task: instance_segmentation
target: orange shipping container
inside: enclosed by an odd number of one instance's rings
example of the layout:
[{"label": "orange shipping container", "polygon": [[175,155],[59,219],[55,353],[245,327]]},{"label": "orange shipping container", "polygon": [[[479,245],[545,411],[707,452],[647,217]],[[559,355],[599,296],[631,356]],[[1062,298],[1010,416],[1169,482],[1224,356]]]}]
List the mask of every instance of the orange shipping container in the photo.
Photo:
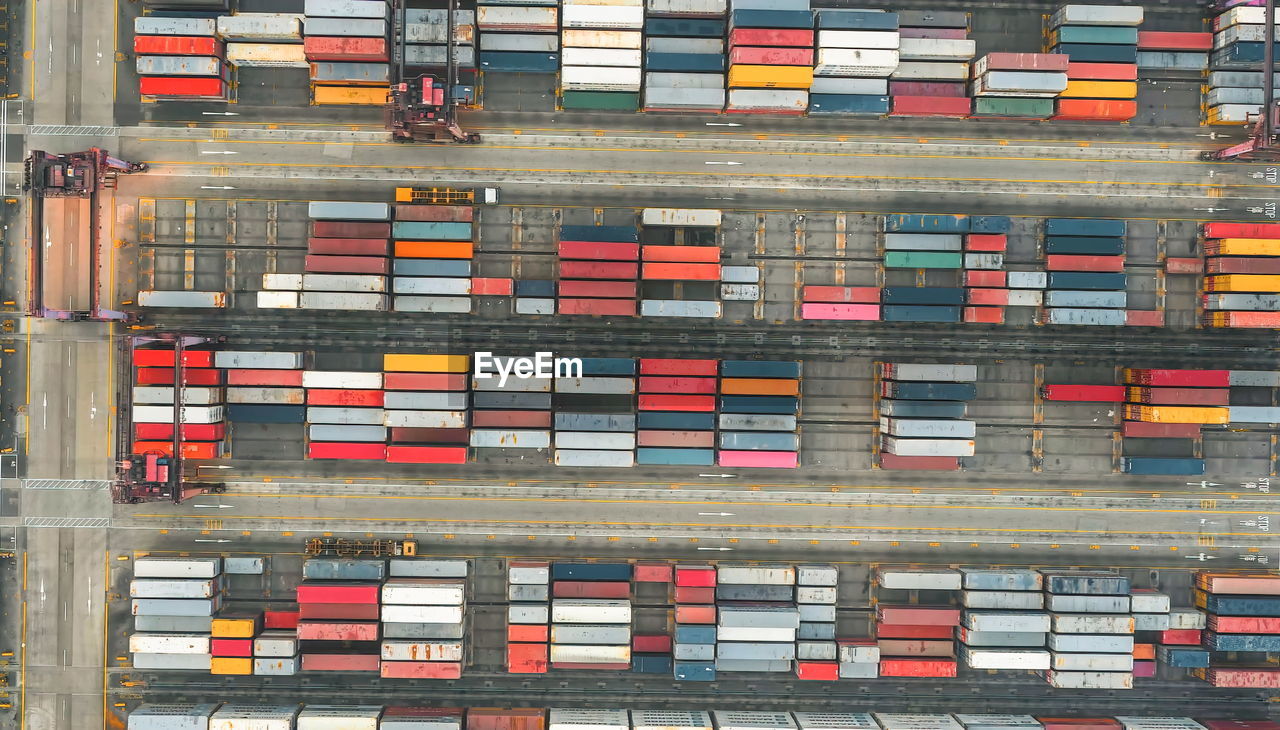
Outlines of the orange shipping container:
[{"label": "orange shipping container", "polygon": [[791,379],[743,378],[727,378],[721,380],[721,393],[725,395],[762,395],[799,396],[799,381]]},{"label": "orange shipping container", "polygon": [[472,259],[474,254],[472,242],[434,241],[398,241],[394,242],[394,255],[398,257],[419,258]]},{"label": "orange shipping container", "polygon": [[212,657],[210,673],[217,675],[248,675],[252,674],[253,666],[253,658],[225,657]]},{"label": "orange shipping container", "polygon": [[647,262],[688,262],[719,263],[721,255],[720,247],[704,246],[675,246],[647,245],[643,248],[643,260]]},{"label": "orange shipping container", "polygon": [[1136,83],[1129,81],[1101,81],[1069,80],[1066,90],[1061,93],[1060,98],[1113,99],[1132,99],[1136,97],[1137,87]]},{"label": "orange shipping container", "polygon": [[1059,99],[1057,103],[1057,111],[1053,119],[1060,120],[1085,121],[1128,121],[1137,115],[1137,106],[1135,101],[1127,100],[1084,99]]},{"label": "orange shipping container", "polygon": [[1155,658],[1155,645],[1147,643],[1140,643],[1134,645],[1133,655],[1134,659],[1145,660],[1150,660]]},{"label": "orange shipping container", "polygon": [[546,723],[546,710],[537,708],[495,708],[473,707],[466,711],[466,730],[544,730]]},{"label": "orange shipping container", "polygon": [[718,281],[720,277],[720,264],[698,263],[687,264],[675,263],[643,263],[641,279],[658,280],[685,280]]},{"label": "orange shipping container", "polygon": [[547,642],[549,637],[549,627],[546,625],[521,625],[513,624],[508,626],[508,642]]}]

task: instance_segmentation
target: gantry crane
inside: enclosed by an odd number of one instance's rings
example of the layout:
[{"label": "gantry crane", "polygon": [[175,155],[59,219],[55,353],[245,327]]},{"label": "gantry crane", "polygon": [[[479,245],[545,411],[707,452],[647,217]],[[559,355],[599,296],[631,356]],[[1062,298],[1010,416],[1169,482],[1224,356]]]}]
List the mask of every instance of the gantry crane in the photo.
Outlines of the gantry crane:
[{"label": "gantry crane", "polygon": [[455,98],[455,89],[458,83],[458,72],[455,54],[455,16],[458,0],[447,0],[445,43],[445,61],[443,78],[425,74],[409,77],[406,70],[407,20],[407,0],[393,0],[393,33],[396,62],[394,68],[395,75],[386,111],[386,125],[395,140],[407,142],[451,142],[472,144],[481,141],[478,134],[464,132],[457,119],[457,107],[460,100]]},{"label": "gantry crane", "polygon": [[1257,162],[1267,162],[1280,161],[1280,150],[1277,146],[1276,132],[1280,127],[1280,111],[1276,105],[1274,85],[1275,0],[1266,0],[1264,14],[1264,41],[1263,80],[1262,84],[1263,100],[1260,113],[1253,126],[1250,139],[1242,143],[1220,150],[1202,155],[1204,159],[1214,161],[1226,161],[1233,160]]}]

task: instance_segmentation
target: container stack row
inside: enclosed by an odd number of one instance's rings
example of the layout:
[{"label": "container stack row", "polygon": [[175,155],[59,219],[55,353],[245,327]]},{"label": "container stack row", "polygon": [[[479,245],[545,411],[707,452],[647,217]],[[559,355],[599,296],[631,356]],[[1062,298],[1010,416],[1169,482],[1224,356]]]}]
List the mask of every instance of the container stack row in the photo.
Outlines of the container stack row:
[{"label": "container stack row", "polygon": [[[1122,376],[1126,386],[1124,411],[1126,435],[1131,428],[1138,433],[1144,432],[1144,426],[1129,427],[1129,423],[1152,423],[1145,430],[1152,433],[1163,433],[1166,438],[1186,438],[1197,444],[1202,424],[1225,424],[1231,421],[1230,394],[1231,375],[1225,370],[1207,371],[1152,369],[1125,369]],[[1126,473],[1143,474],[1176,474],[1199,475],[1205,472],[1204,458],[1142,457],[1125,456],[1122,467]]]},{"label": "container stack row", "polygon": [[890,112],[889,78],[897,70],[900,59],[899,15],[895,12],[823,9],[815,11],[817,45],[809,107],[810,114],[832,114],[882,116]]},{"label": "container stack row", "polygon": [[814,80],[814,19],[809,0],[730,0],[729,35],[728,102],[724,111],[731,113],[803,115],[809,107],[809,90]]},{"label": "container stack row", "polygon": [[550,667],[549,649],[550,629],[550,563],[546,561],[512,560],[507,565],[507,595],[508,599],[507,618],[506,672],[518,674],[544,674]]},{"label": "container stack row", "polygon": [[303,563],[303,580],[296,589],[300,616],[296,632],[301,648],[301,670],[305,672],[329,671],[342,672],[378,672],[380,665],[379,641],[382,637],[380,590],[386,578],[386,563],[382,560],[363,560],[312,558]]},{"label": "container stack row", "polygon": [[582,377],[574,379],[557,378],[555,382],[554,449],[553,462],[559,466],[628,467],[635,465],[637,420],[634,406],[637,391],[636,362],[634,358],[582,358]]},{"label": "container stack row", "polygon": [[557,0],[535,0],[518,3],[506,2],[502,0],[483,0],[476,9],[476,21],[479,34],[479,68],[487,72],[514,72],[557,73],[560,59],[559,39],[560,8]]},{"label": "container stack row", "polygon": [[[963,321],[967,323],[1002,324],[1005,319],[1005,309],[1010,306],[1038,306],[1041,302],[1040,293],[1026,287],[1034,285],[1037,277],[1042,288],[1045,275],[1041,272],[1022,272],[1006,271],[1007,263],[1005,258],[1011,221],[1008,217],[988,216],[971,220],[970,231],[964,239],[965,262],[963,285],[966,289]],[[974,230],[978,219],[982,222],[981,231]]]},{"label": "container stack row", "polygon": [[1264,59],[1265,33],[1265,8],[1257,6],[1238,6],[1226,10],[1213,19],[1213,50],[1210,56],[1209,89],[1205,100],[1207,124],[1243,124],[1251,121],[1260,113],[1263,101],[1261,68]]},{"label": "container stack row", "polygon": [[1048,290],[1045,295],[1046,319],[1047,324],[1121,326],[1127,323],[1127,278],[1124,272],[1126,221],[1106,219],[1046,219],[1044,249],[1048,273]]},{"label": "container stack row", "polygon": [[1211,327],[1264,328],[1280,327],[1280,224],[1239,224],[1214,222],[1204,224],[1205,286],[1203,323]]},{"label": "container stack row", "polygon": [[587,563],[553,562],[551,566],[552,590],[550,637],[550,664],[555,669],[603,670],[629,670],[631,666],[631,627],[632,623],[631,588],[632,566],[626,562],[603,562]]},{"label": "container stack row", "polygon": [[1201,571],[1195,577],[1195,603],[1208,612],[1207,629],[1203,636],[1203,646],[1214,654],[1213,665],[1196,669],[1195,674],[1216,687],[1264,688],[1280,688],[1280,671],[1272,664],[1268,664],[1269,656],[1280,650],[1280,577],[1272,572],[1236,573]]},{"label": "container stack row", "polygon": [[716,604],[717,571],[712,565],[676,565],[673,596],[674,610],[673,675],[677,680],[692,681],[712,681],[716,680],[715,652],[717,612]]},{"label": "container stack row", "polygon": [[214,364],[224,370],[227,387],[227,420],[233,423],[249,424],[301,424],[307,421],[306,394],[303,379],[304,353],[234,350],[216,352]]},{"label": "container stack row", "polygon": [[217,34],[217,22],[214,18],[150,16],[135,18],[133,48],[136,69],[140,76],[140,92],[143,97],[159,101],[172,99],[187,100],[220,101],[229,97],[230,68],[226,62],[223,40]]},{"label": "container stack row", "polygon": [[394,310],[400,312],[447,313],[467,313],[471,311],[473,294],[510,294],[510,280],[473,278],[474,238],[474,207],[396,203],[392,221]]},{"label": "container stack row", "polygon": [[966,666],[978,669],[1017,669],[1045,671],[1051,668],[1051,657],[1045,646],[1050,623],[1048,615],[1044,613],[1043,577],[1038,571],[1022,569],[982,569],[960,568],[963,590],[961,602],[965,608],[962,626],[955,631]]},{"label": "container stack row", "polygon": [[[953,634],[961,619],[961,611],[953,606],[920,602],[912,603],[887,602],[883,600],[877,604],[874,634],[880,659],[879,671],[880,677],[956,677],[957,664]],[[912,569],[883,567],[876,570],[875,579],[881,590],[901,591],[919,598],[918,592],[924,590],[948,591],[957,589],[959,575],[954,570],[917,568]]]},{"label": "container stack row", "polygon": [[980,118],[1025,119],[1045,119],[1053,117],[1055,100],[1068,86],[1069,57],[1059,54],[1017,53],[996,52],[985,55],[974,64],[972,72],[973,116]]},{"label": "container stack row", "polygon": [[976,423],[963,419],[967,409],[966,401],[976,398],[977,367],[972,365],[883,364],[879,373],[880,391],[880,467],[892,469],[912,469],[957,470],[960,465],[959,458],[975,454]]},{"label": "container stack row", "polygon": [[1193,73],[1207,71],[1209,64],[1209,54],[1213,47],[1213,34],[1209,32],[1192,32],[1140,30],[1138,34],[1137,66],[1140,74],[1149,75],[1155,73],[1172,71]]},{"label": "container stack row", "polygon": [[1070,59],[1067,88],[1058,96],[1054,119],[1077,121],[1128,121],[1136,116],[1139,26],[1145,17],[1142,6],[1068,5],[1060,8],[1049,20],[1049,42],[1052,52],[1067,55]]},{"label": "container stack row", "polygon": [[394,560],[390,561],[390,576],[381,586],[381,617],[384,635],[380,647],[380,676],[386,678],[431,679],[459,679],[467,659],[466,623],[469,563],[465,560]]},{"label": "container stack row", "polygon": [[183,459],[215,459],[223,456],[226,433],[226,393],[222,372],[215,365],[216,352],[204,350],[184,350],[181,372],[181,383],[177,383],[176,355],[171,343],[134,348],[132,358],[134,375],[132,393],[133,453],[139,455],[156,455],[157,461],[154,468],[161,468],[158,457],[173,457],[174,429],[178,429],[179,448]]},{"label": "container stack row", "polygon": [[725,48],[727,0],[699,0],[688,2],[669,0],[649,0],[646,6],[644,105],[645,111],[661,111],[718,113],[724,110],[726,102]]},{"label": "container stack row", "polygon": [[748,467],[795,468],[799,466],[799,436],[797,422],[801,381],[801,363],[796,361],[722,361],[720,369],[720,383],[719,450],[716,464],[723,467]]},{"label": "container stack row", "polygon": [[972,102],[967,92],[966,83],[976,51],[975,41],[968,39],[969,13],[962,11],[927,10],[899,12],[900,30],[899,65],[893,74],[890,89],[892,100],[891,116],[919,117],[923,116],[965,118],[971,115]]},{"label": "container stack row", "polygon": [[315,104],[351,104],[374,105],[386,103],[390,84],[389,23],[390,7],[385,0],[310,0],[305,6],[303,46],[306,60],[309,64],[312,99]]},{"label": "container stack row", "polygon": [[306,411],[307,435],[306,454],[311,459],[350,458],[382,460],[386,458],[387,431],[383,374],[379,372],[304,370],[302,376],[307,406]]},{"label": "container stack row", "polygon": [[[382,311],[388,310],[387,280],[389,271],[386,240],[382,235],[390,216],[390,206],[385,203],[325,201],[311,201],[308,207],[311,228],[304,274],[267,273],[263,279],[263,290],[258,297],[258,307],[283,308]],[[358,236],[333,236],[342,232],[365,234]]]},{"label": "container stack row", "polygon": [[210,671],[212,664],[212,623],[214,614],[221,610],[223,598],[222,560],[218,558],[170,558],[142,557],[134,561],[134,576],[130,584],[131,611],[134,618],[134,632],[129,639],[129,650],[132,655],[132,666],[138,669],[170,669]]},{"label": "container stack row", "polygon": [[[719,318],[722,312],[718,288],[726,273],[720,263],[722,252],[719,243],[719,230],[722,220],[722,211],[713,209],[646,208],[641,211],[642,235],[640,282],[640,314],[644,316],[702,318]],[[738,299],[759,298],[758,285],[755,290],[732,288],[727,293]],[[743,279],[748,272],[738,271],[734,278]],[[756,268],[752,273],[757,281],[759,273]],[[733,267],[739,270],[747,267]]]},{"label": "container stack row", "polygon": [[470,358],[464,355],[386,354],[383,358],[383,386],[385,390],[383,425],[387,427],[386,460],[392,463],[460,464],[467,462],[473,414],[470,410]]},{"label": "container stack row", "polygon": [[619,316],[636,316],[637,306],[640,249],[638,226],[587,226],[565,225],[560,227],[558,247],[559,264],[557,313],[561,314]]},{"label": "container stack row", "polygon": [[640,107],[640,95],[642,83],[644,0],[562,0],[561,66],[560,70],[561,106],[566,110],[637,111]]},{"label": "container stack row", "polygon": [[[673,636],[665,631],[653,633],[634,633],[632,639],[631,670],[636,673],[674,675]],[[663,589],[674,605],[675,567],[672,563],[664,561],[638,561],[633,564],[633,579],[636,584],[637,592],[646,587],[640,584],[658,584],[654,587]]]},{"label": "container stack row", "polygon": [[[448,10],[444,8],[420,9],[408,8],[405,12],[405,63],[407,67],[425,70],[445,70],[446,58],[448,40],[447,29],[449,25]],[[453,40],[456,68],[469,71],[476,69],[475,31],[475,10],[455,9],[453,15]],[[443,105],[443,81],[432,78],[432,89],[438,89],[438,99],[434,103],[438,106]]]},{"label": "container stack row", "polygon": [[1135,674],[1133,664],[1135,620],[1130,610],[1130,579],[1108,571],[1043,571],[1047,616],[1051,619],[1048,646],[1052,654],[1053,667],[1042,674],[1050,685],[1060,688],[1132,689]]}]

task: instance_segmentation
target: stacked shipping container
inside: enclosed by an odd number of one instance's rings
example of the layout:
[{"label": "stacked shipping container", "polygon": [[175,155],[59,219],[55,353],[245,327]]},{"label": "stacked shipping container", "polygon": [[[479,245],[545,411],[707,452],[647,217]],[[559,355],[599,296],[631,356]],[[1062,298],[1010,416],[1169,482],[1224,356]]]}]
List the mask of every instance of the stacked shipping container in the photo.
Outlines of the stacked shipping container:
[{"label": "stacked shipping container", "polygon": [[715,462],[716,408],[718,362],[714,360],[691,360],[642,358],[639,362],[639,388],[636,441],[637,446],[636,459],[638,464],[708,466]]},{"label": "stacked shipping container", "polygon": [[179,558],[143,557],[134,560],[134,576],[129,590],[136,631],[129,638],[129,650],[132,655],[132,666],[138,669],[175,669],[209,671],[212,666],[212,617],[222,606],[222,562],[220,558]]},{"label": "stacked shipping container", "polygon": [[140,92],[144,100],[224,100],[228,97],[230,70],[224,60],[224,45],[217,33],[216,20],[212,18],[145,16],[134,19],[134,51],[136,68],[140,76]]},{"label": "stacked shipping container", "polygon": [[961,652],[969,667],[979,669],[1022,669],[1045,670],[1050,669],[1050,655],[1044,648],[1051,620],[1044,611],[1043,577],[1035,570],[1013,569],[979,569],[961,568],[963,587],[962,602],[965,607],[963,626],[956,630],[956,637],[962,645]]},{"label": "stacked shipping container", "polygon": [[1255,6],[1239,6],[1227,10],[1213,19],[1213,50],[1210,56],[1210,68],[1209,89],[1204,105],[1207,110],[1206,124],[1242,124],[1253,120],[1260,113],[1263,100],[1263,75],[1259,73],[1264,57],[1265,8]]},{"label": "stacked shipping container", "polygon": [[311,0],[305,7],[303,51],[310,66],[313,102],[317,104],[348,104],[381,105],[387,102],[390,81],[389,52],[389,7],[384,0],[363,0],[359,2],[343,2],[339,0]]},{"label": "stacked shipping container", "polygon": [[1214,327],[1237,327],[1270,328],[1280,327],[1280,224],[1239,224],[1214,222],[1203,225],[1205,262],[1205,287],[1203,324]]},{"label": "stacked shipping container", "polygon": [[935,116],[965,118],[971,114],[973,104],[966,91],[966,81],[969,76],[969,66],[976,52],[975,42],[968,39],[969,17],[965,11],[903,11],[899,13],[901,39],[899,49],[900,63],[893,73],[890,88],[892,99],[891,116]]},{"label": "stacked shipping container", "polygon": [[888,79],[899,65],[899,16],[896,12],[822,9],[815,11],[817,30],[817,50],[814,64],[814,77],[809,103],[809,114],[839,114],[882,116],[890,111]]},{"label": "stacked shipping container", "polygon": [[644,0],[562,0],[563,18],[561,44],[561,106],[567,110],[637,111],[640,105]]},{"label": "stacked shipping container", "polygon": [[487,72],[528,72],[554,74],[559,67],[559,9],[557,0],[526,0],[517,3],[504,0],[486,0],[477,7],[476,20],[480,38],[479,68]]},{"label": "stacked shipping container", "polygon": [[[407,44],[405,50],[405,66],[444,73],[448,41],[447,30],[449,26],[448,11],[444,8],[420,9],[408,8],[405,12],[405,33]],[[475,32],[475,10],[454,9],[453,14],[453,51],[457,69],[469,71],[476,69]],[[443,80],[432,78],[433,87],[441,90],[438,106],[443,102]]]},{"label": "stacked shipping container", "polygon": [[471,380],[469,355],[387,354],[383,357],[384,409],[384,423],[389,433],[386,457],[390,463],[459,464],[467,462],[470,439],[469,402]]},{"label": "stacked shipping container", "polygon": [[[716,672],[787,672],[800,668],[796,658],[802,620],[795,592],[796,571],[794,566],[775,564],[756,564],[720,563],[716,570],[716,586],[717,618],[714,632]],[[836,667],[833,661],[827,666],[815,666],[814,673],[829,672],[831,680],[836,678]],[[834,620],[834,606],[830,606],[831,619]],[[829,639],[834,639],[834,622],[830,634]],[[813,636],[821,641],[821,635],[815,632]]]},{"label": "stacked shipping container", "polygon": [[1213,46],[1213,34],[1208,32],[1191,32],[1138,30],[1138,44],[1137,63],[1139,74],[1150,75],[1152,71],[1167,72],[1173,71],[1193,73],[1207,71],[1209,64],[1209,53]]},{"label": "stacked shipping container", "polygon": [[629,467],[635,465],[636,419],[634,409],[636,386],[636,361],[630,358],[581,358],[581,378],[558,373],[554,381],[554,464],[561,466]]},{"label": "stacked shipping container", "polygon": [[1051,686],[1062,688],[1133,689],[1134,619],[1130,613],[1130,579],[1108,571],[1043,571],[1046,603],[1052,619],[1048,645],[1052,653],[1052,668],[1041,674]]},{"label": "stacked shipping container", "polygon": [[1208,612],[1207,629],[1203,636],[1203,646],[1213,652],[1231,652],[1226,661],[1215,659],[1211,667],[1195,669],[1195,675],[1218,687],[1273,688],[1280,687],[1280,671],[1267,661],[1269,656],[1280,650],[1280,576],[1270,572],[1234,573],[1202,571],[1195,576],[1195,604]]},{"label": "stacked shipping container", "polygon": [[1126,121],[1136,116],[1138,29],[1144,17],[1143,8],[1130,6],[1064,5],[1049,20],[1049,42],[1053,53],[1069,55],[1071,62],[1067,69],[1068,83],[1066,89],[1059,95],[1054,119],[1080,121]]},{"label": "stacked shipping container", "polygon": [[[178,365],[172,343],[155,343],[150,346],[135,348],[132,355],[134,385],[132,391],[133,454],[149,456],[147,471],[164,468],[161,457],[173,457],[175,434],[183,460],[210,460],[223,456],[226,432],[223,379],[223,372],[215,366],[215,352],[188,348],[183,351],[182,363]],[[157,474],[147,478],[163,482],[169,481]]]},{"label": "stacked shipping container", "polygon": [[[643,238],[641,273],[641,316],[720,317],[721,309],[716,290],[722,276],[719,230],[722,218],[721,210],[705,209],[646,208],[642,210]],[[752,292],[733,289],[728,292],[737,299],[745,299]]]},{"label": "stacked shipping container", "polygon": [[987,54],[974,64],[972,73],[974,104],[973,116],[980,118],[1045,119],[1054,114],[1054,99],[1067,88],[1069,61],[1065,56],[1055,54],[1001,53]]},{"label": "stacked shipping container", "polygon": [[550,658],[551,667],[558,669],[627,670],[631,668],[631,626],[632,622],[631,589],[632,566],[625,562],[605,562],[583,563],[555,562],[551,564],[552,589],[551,596]]},{"label": "stacked shipping container", "polygon": [[972,365],[882,364],[877,374],[880,384],[878,408],[880,417],[880,468],[954,470],[959,468],[959,458],[974,455],[975,449],[976,423],[962,419],[966,409],[965,401],[976,398],[977,367]]},{"label": "stacked shipping container", "polygon": [[508,562],[507,575],[507,587],[509,604],[507,608],[507,630],[506,669],[509,673],[530,674],[546,673],[549,667],[550,565],[545,561],[513,561]]},{"label": "stacked shipping container", "polygon": [[[387,678],[437,679],[458,679],[467,660],[466,628],[468,585],[466,579],[467,561],[417,561],[401,560],[392,562],[392,570],[397,573],[381,585],[381,619],[383,623],[383,639],[380,646],[380,676]],[[419,634],[403,638],[391,635]],[[450,634],[450,636],[430,636],[430,634]]]},{"label": "stacked shipping container", "polygon": [[300,617],[295,633],[301,648],[301,671],[378,672],[380,665],[381,613],[379,603],[380,588],[386,577],[386,562],[382,560],[311,558],[303,563],[303,580],[296,590]]},{"label": "stacked shipping container", "polygon": [[719,390],[720,394],[719,451],[716,465],[728,467],[798,468],[799,438],[797,423],[801,377],[801,363],[789,361],[733,361],[721,361]]},{"label": "stacked shipping container", "polygon": [[394,272],[393,290],[395,294],[394,309],[399,312],[466,313],[471,311],[471,293],[509,292],[503,280],[473,279],[472,260],[474,253],[474,208],[467,206],[396,204],[392,224]]},{"label": "stacked shipping container", "polygon": [[716,680],[715,650],[717,615],[716,605],[717,571],[713,565],[677,565],[674,569],[675,579],[672,598],[674,605],[673,677],[679,680],[707,682]]},{"label": "stacked shipping container", "polygon": [[645,73],[644,110],[651,111],[721,112],[726,102],[724,43],[727,0],[649,0],[646,6],[645,35]]},{"label": "stacked shipping container", "polygon": [[907,604],[885,602],[883,593],[876,607],[875,631],[880,659],[880,677],[955,677],[957,672],[953,632],[960,622],[961,611],[946,605],[922,605],[917,602],[921,590],[953,591],[961,588],[960,574],[951,569],[925,569],[882,567],[876,570],[876,582],[882,590],[905,592],[913,601]]},{"label": "stacked shipping container", "polygon": [[726,111],[732,113],[760,113],[802,115],[809,106],[809,90],[813,82],[814,19],[808,0],[730,0],[728,95]]},{"label": "stacked shipping container", "polygon": [[557,287],[559,297],[557,311],[561,314],[613,316],[636,316],[639,268],[639,229],[634,226],[567,226],[560,226],[558,248],[560,260]]},{"label": "stacked shipping container", "polygon": [[1099,219],[1051,219],[1045,221],[1045,245],[1048,291],[1045,298],[1046,322],[1050,324],[1122,326],[1128,321],[1125,311],[1127,300],[1124,260],[1126,221]]}]

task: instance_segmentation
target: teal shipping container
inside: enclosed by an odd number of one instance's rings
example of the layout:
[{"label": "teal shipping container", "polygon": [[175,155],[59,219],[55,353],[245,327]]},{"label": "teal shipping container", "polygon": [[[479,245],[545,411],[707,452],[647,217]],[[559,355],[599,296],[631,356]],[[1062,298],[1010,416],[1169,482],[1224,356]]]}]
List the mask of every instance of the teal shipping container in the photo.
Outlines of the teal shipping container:
[{"label": "teal shipping container", "polygon": [[393,225],[393,238],[404,240],[439,241],[450,240],[467,241],[472,240],[472,224],[461,222],[431,222],[409,221],[395,221]]}]

